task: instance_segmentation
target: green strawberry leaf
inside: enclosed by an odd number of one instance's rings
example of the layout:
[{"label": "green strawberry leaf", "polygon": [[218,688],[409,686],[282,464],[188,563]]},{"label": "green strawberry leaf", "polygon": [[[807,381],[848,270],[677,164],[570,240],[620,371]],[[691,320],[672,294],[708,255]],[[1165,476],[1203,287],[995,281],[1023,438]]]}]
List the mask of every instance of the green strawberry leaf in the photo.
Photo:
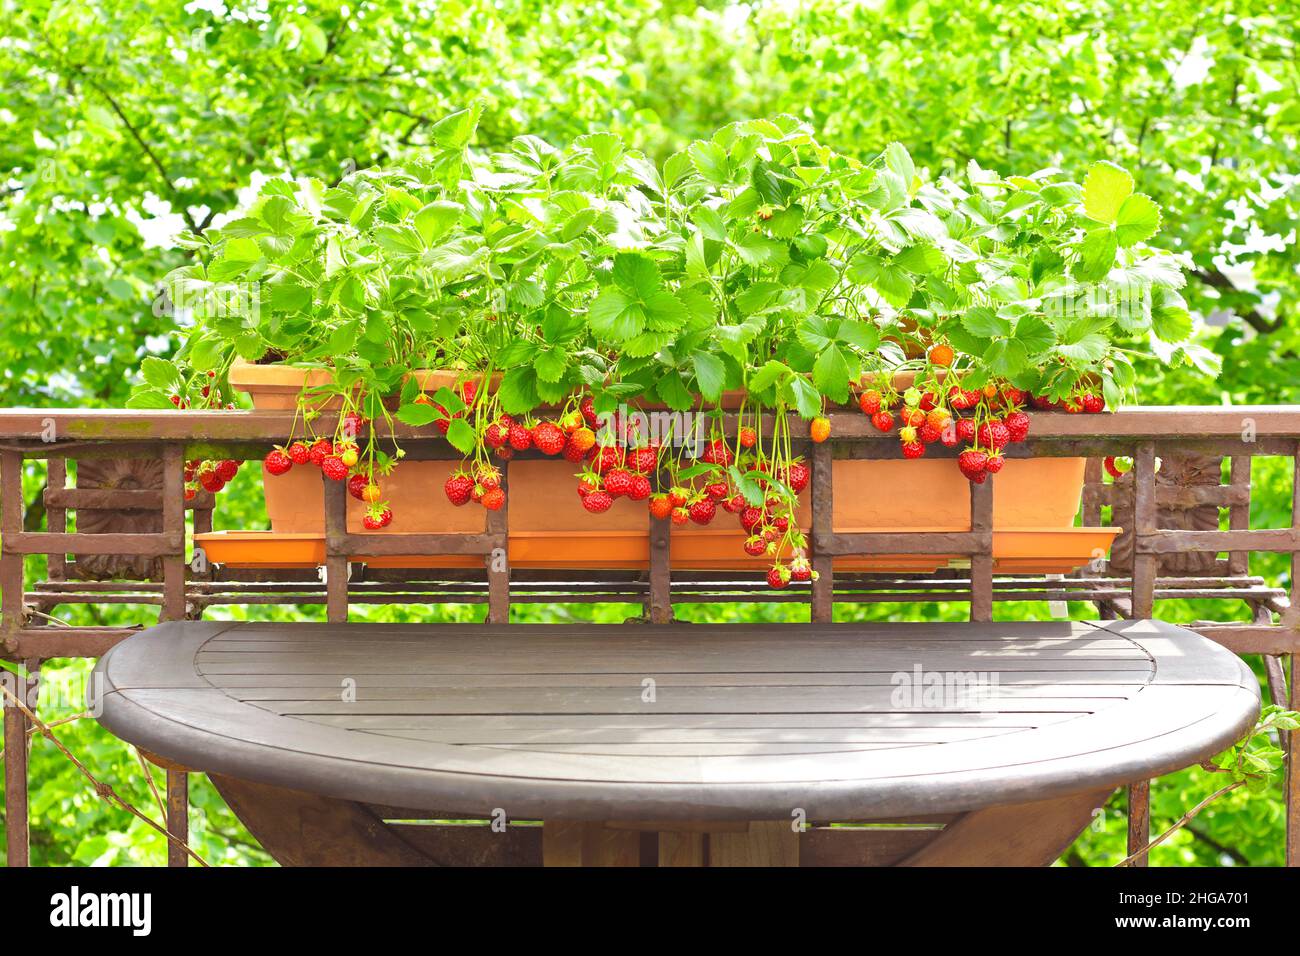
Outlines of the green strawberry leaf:
[{"label": "green strawberry leaf", "polygon": [[1119,246],[1129,248],[1138,243],[1147,241],[1157,233],[1161,224],[1161,216],[1159,208],[1151,198],[1143,194],[1135,193],[1125,199],[1118,210],[1116,224],[1116,235]]},{"label": "green strawberry leaf", "polygon": [[992,338],[996,336],[1005,336],[1011,334],[1011,326],[1008,320],[998,315],[991,309],[982,306],[978,306],[967,310],[961,317],[962,326],[971,334],[983,338]]},{"label": "green strawberry leaf", "polygon": [[463,454],[468,455],[473,452],[477,439],[474,429],[462,418],[453,418],[450,423],[446,437],[450,444]]},{"label": "green strawberry leaf", "polygon": [[1118,244],[1115,232],[1108,228],[1089,230],[1079,248],[1080,257],[1074,268],[1073,273],[1076,279],[1091,282],[1100,281],[1107,276],[1114,265]]},{"label": "green strawberry leaf", "polygon": [[420,427],[428,425],[442,417],[431,404],[421,403],[413,403],[400,406],[394,416],[404,424],[414,427]]},{"label": "green strawberry leaf", "polygon": [[843,354],[836,345],[830,344],[819,354],[813,369],[813,383],[820,392],[833,401],[842,404],[848,400],[849,368]]},{"label": "green strawberry leaf", "polygon": [[622,343],[640,334],[645,328],[644,314],[640,305],[625,292],[618,288],[608,287],[593,301],[588,311],[588,323],[595,334],[614,343]]},{"label": "green strawberry leaf", "polygon": [[717,356],[701,351],[696,351],[692,356],[696,380],[700,393],[707,402],[718,402],[725,383],[726,371],[723,362]]},{"label": "green strawberry leaf", "polygon": [[748,389],[753,392],[761,392],[775,384],[791,371],[785,364],[775,360],[770,360],[748,378]]},{"label": "green strawberry leaf", "polygon": [[527,413],[537,406],[540,401],[537,388],[537,373],[532,366],[509,369],[503,377],[498,390],[498,396],[503,410],[512,415],[519,415]]},{"label": "green strawberry leaf", "polygon": [[1160,340],[1170,343],[1182,342],[1192,334],[1192,322],[1186,303],[1181,294],[1174,290],[1157,286],[1152,292],[1153,301],[1151,314],[1153,331]]},{"label": "green strawberry leaf", "polygon": [[1133,193],[1134,183],[1132,176],[1124,169],[1106,160],[1093,164],[1089,169],[1084,182],[1084,212],[1087,217],[1099,223],[1115,224],[1122,203]]}]

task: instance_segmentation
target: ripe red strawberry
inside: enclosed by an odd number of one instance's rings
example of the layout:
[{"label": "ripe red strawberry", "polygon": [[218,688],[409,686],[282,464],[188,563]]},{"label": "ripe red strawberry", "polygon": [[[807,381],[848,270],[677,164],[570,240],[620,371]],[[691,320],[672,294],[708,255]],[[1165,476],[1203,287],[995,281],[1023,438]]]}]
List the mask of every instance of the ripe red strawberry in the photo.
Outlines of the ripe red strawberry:
[{"label": "ripe red strawberry", "polygon": [[506,501],[506,492],[502,489],[499,487],[485,491],[481,498],[481,503],[488,511],[498,511],[503,507]]},{"label": "ripe red strawberry", "polygon": [[866,415],[871,416],[875,415],[881,409],[882,401],[882,395],[877,389],[868,389],[859,396],[859,407]]},{"label": "ripe red strawberry", "polygon": [[471,499],[473,502],[480,503],[486,491],[481,485],[474,483],[471,493]]},{"label": "ripe red strawberry", "polygon": [[466,405],[473,405],[476,397],[478,384],[476,380],[468,379],[457,385],[457,390],[460,396]]},{"label": "ripe red strawberry", "polygon": [[580,411],[589,428],[594,429],[599,425],[599,419],[594,409],[594,401],[592,396],[585,396],[580,403]]},{"label": "ripe red strawberry", "polygon": [[700,525],[706,525],[712,521],[716,514],[716,503],[712,498],[704,497],[692,503],[689,508],[689,516],[691,520]]},{"label": "ripe red strawberry", "polygon": [[831,427],[829,420],[823,416],[819,416],[811,421],[809,434],[813,443],[820,443],[824,442],[830,437]]},{"label": "ripe red strawberry", "polygon": [[633,501],[642,501],[649,497],[652,489],[651,483],[648,476],[641,474],[633,474],[630,488],[626,496]]},{"label": "ripe red strawberry", "polygon": [[753,557],[761,556],[767,552],[767,543],[762,536],[756,535],[749,535],[745,540],[743,544],[743,548],[746,554]]},{"label": "ripe red strawberry", "polygon": [[988,457],[984,452],[974,449],[969,449],[960,453],[958,457],[958,466],[963,475],[973,482],[978,483],[983,483],[986,477],[986,466]]},{"label": "ripe red strawberry", "polygon": [[632,474],[623,468],[614,468],[605,473],[604,477],[605,489],[611,496],[616,498],[628,494],[632,487]]},{"label": "ripe red strawberry", "polygon": [[500,470],[494,466],[488,465],[481,465],[476,471],[474,481],[486,490],[492,490],[500,487],[501,477]]},{"label": "ripe red strawberry", "polygon": [[740,512],[739,519],[742,527],[747,531],[751,531],[763,521],[764,515],[763,511],[757,508],[751,507],[747,507]]},{"label": "ripe red strawberry", "polygon": [[776,533],[783,534],[789,529],[789,520],[787,516],[783,515],[779,515],[771,519],[771,527]]},{"label": "ripe red strawberry", "polygon": [[1106,470],[1113,478],[1118,479],[1124,474],[1131,470],[1133,466],[1132,458],[1121,456],[1119,457],[1107,457],[1103,459],[1103,464]]},{"label": "ripe red strawberry", "polygon": [[906,426],[919,427],[926,422],[926,413],[919,408],[905,407],[900,412],[900,418]]},{"label": "ripe red strawberry", "polygon": [[189,501],[194,500],[197,495],[197,489],[193,483],[187,483],[184,487],[183,494],[184,500]]},{"label": "ripe red strawberry", "polygon": [[673,524],[678,525],[685,525],[690,517],[688,510],[683,507],[676,507],[671,510],[670,518]]},{"label": "ripe red strawberry", "polygon": [[700,460],[706,463],[727,466],[734,462],[734,457],[722,441],[714,439],[707,444],[700,456]]},{"label": "ripe red strawberry", "polygon": [[647,446],[633,450],[626,455],[627,468],[635,472],[650,474],[656,470],[658,462],[658,455],[656,449]]},{"label": "ripe red strawberry", "polygon": [[942,429],[935,426],[928,421],[918,429],[918,436],[920,441],[925,444],[929,444],[941,439],[942,435]]},{"label": "ripe red strawberry", "polygon": [[363,415],[353,410],[346,413],[343,417],[341,423],[344,433],[353,438],[360,436],[368,421]]},{"label": "ripe red strawberry", "polygon": [[601,490],[600,480],[597,476],[590,474],[583,474],[580,478],[577,488],[577,492],[580,497],[584,497],[590,494]]},{"label": "ripe red strawberry", "polygon": [[484,442],[489,448],[496,449],[501,447],[508,440],[510,424],[504,419],[489,424],[484,431]]},{"label": "ripe red strawberry", "polygon": [[496,450],[495,453],[500,460],[511,460],[515,454],[515,450],[508,445],[504,445]]},{"label": "ripe red strawberry", "polygon": [[207,491],[214,494],[219,492],[224,488],[225,482],[212,470],[201,470],[199,473],[199,482],[203,487]]},{"label": "ripe red strawberry", "polygon": [[286,451],[293,464],[303,465],[312,462],[311,451],[307,445],[301,441],[294,441],[287,447]]},{"label": "ripe red strawberry", "polygon": [[992,419],[979,426],[977,432],[978,444],[996,449],[1002,449],[1011,441],[1011,435],[1006,426],[1000,420]]},{"label": "ripe red strawberry", "polygon": [[707,485],[705,490],[709,497],[716,501],[721,501],[728,498],[730,490],[728,483],[725,481],[716,481]]},{"label": "ripe red strawberry", "polygon": [[995,474],[1001,471],[1005,460],[1000,451],[995,450],[988,455],[985,465],[985,470],[991,474]]},{"label": "ripe red strawberry", "polygon": [[782,565],[775,565],[769,571],[767,575],[767,581],[770,587],[774,589],[783,589],[789,584],[791,573],[789,569]]},{"label": "ripe red strawberry", "polygon": [[975,390],[965,390],[955,385],[950,388],[948,395],[950,405],[954,408],[964,410],[972,408],[978,403],[981,393]]},{"label": "ripe red strawberry", "polygon": [[392,513],[390,508],[371,508],[363,518],[363,527],[368,530],[378,530],[390,524],[392,520]]},{"label": "ripe red strawberry", "polygon": [[614,468],[622,467],[624,457],[622,449],[614,445],[603,445],[597,447],[592,458],[592,466],[599,474],[604,474]]},{"label": "ripe red strawberry", "polygon": [[738,432],[738,444],[742,447],[747,448],[751,448],[756,444],[757,438],[755,430],[750,427],[741,427]]},{"label": "ripe red strawberry", "polygon": [[237,473],[239,468],[239,462],[233,460],[227,459],[219,461],[215,467],[216,474],[225,482],[231,481]]},{"label": "ripe red strawberry", "polygon": [[812,567],[806,558],[802,557],[796,557],[791,561],[790,568],[791,581],[810,581],[813,577]]},{"label": "ripe red strawberry", "polygon": [[670,498],[665,494],[657,494],[650,499],[649,508],[650,512],[654,518],[661,520],[668,518],[671,513],[673,507]]},{"label": "ripe red strawberry", "polygon": [[1005,417],[1004,422],[1012,442],[1023,442],[1029,433],[1031,422],[1030,417],[1022,411],[1013,411]]},{"label": "ripe red strawberry", "polygon": [[811,475],[811,468],[802,461],[795,461],[790,464],[786,474],[786,482],[796,494],[802,493],[810,483]]},{"label": "ripe red strawberry", "polygon": [[456,472],[447,479],[444,485],[444,491],[448,499],[453,505],[462,506],[470,501],[474,488],[474,481],[466,474],[462,472]]},{"label": "ripe red strawberry", "polygon": [[934,392],[926,391],[921,395],[918,407],[921,411],[929,412],[935,408],[940,398]]},{"label": "ripe red strawberry", "polygon": [[563,450],[567,439],[565,433],[553,422],[545,421],[538,424],[532,429],[531,436],[534,446],[547,455],[559,455]]},{"label": "ripe red strawberry", "polygon": [[327,478],[337,481],[344,481],[348,476],[348,466],[337,456],[331,455],[325,457],[321,463],[321,470]]},{"label": "ripe red strawberry", "polygon": [[903,455],[905,459],[913,460],[923,457],[925,453],[925,445],[921,442],[904,442],[901,446]]},{"label": "ripe red strawberry", "polygon": [[1081,396],[1080,402],[1085,413],[1095,414],[1103,412],[1105,408],[1105,402],[1103,397],[1092,393],[1088,393]]},{"label": "ripe red strawberry", "polygon": [[317,440],[310,446],[309,453],[309,459],[311,463],[320,466],[325,458],[333,454],[333,445],[331,441],[327,439],[322,438]]},{"label": "ripe red strawberry", "polygon": [[957,439],[961,442],[966,443],[974,442],[975,430],[974,420],[970,419],[961,419],[957,421],[956,430]]},{"label": "ripe red strawberry", "polygon": [[724,501],[722,506],[728,513],[739,513],[747,506],[744,497],[739,493]]},{"label": "ripe red strawberry", "polygon": [[894,424],[894,416],[888,411],[882,409],[872,415],[871,420],[874,427],[881,432],[887,432],[893,428]]},{"label": "ripe red strawberry", "polygon": [[510,446],[515,450],[522,451],[529,449],[533,443],[533,439],[529,430],[519,423],[512,423],[508,429],[508,441]]},{"label": "ripe red strawberry", "polygon": [[1013,386],[1007,385],[1002,387],[1002,400],[1009,406],[1020,406],[1024,401],[1026,396],[1022,390]]},{"label": "ripe red strawberry", "polygon": [[358,500],[363,500],[363,493],[369,484],[369,477],[361,472],[353,475],[348,479],[347,486],[349,494],[354,498]]},{"label": "ripe red strawberry", "polygon": [[281,475],[289,471],[293,465],[292,459],[281,448],[275,448],[264,457],[264,465],[268,473],[276,476]]},{"label": "ripe red strawberry", "polygon": [[680,486],[672,486],[669,491],[669,498],[674,508],[683,507],[689,499],[690,493],[688,490]]}]

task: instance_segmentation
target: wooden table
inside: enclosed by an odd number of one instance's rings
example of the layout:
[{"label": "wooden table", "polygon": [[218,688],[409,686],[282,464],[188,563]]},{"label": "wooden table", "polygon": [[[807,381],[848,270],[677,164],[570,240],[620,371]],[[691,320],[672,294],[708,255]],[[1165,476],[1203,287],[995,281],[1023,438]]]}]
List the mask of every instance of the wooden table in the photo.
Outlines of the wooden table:
[{"label": "wooden table", "polygon": [[126,640],[101,659],[104,727],[166,764],[206,772],[251,831],[281,863],[336,864],[1043,864],[1051,862],[1092,818],[1116,786],[1186,767],[1229,746],[1251,726],[1259,707],[1258,681],[1238,657],[1190,631],[1153,621],[836,625],[351,625],[184,622],[161,624]]}]

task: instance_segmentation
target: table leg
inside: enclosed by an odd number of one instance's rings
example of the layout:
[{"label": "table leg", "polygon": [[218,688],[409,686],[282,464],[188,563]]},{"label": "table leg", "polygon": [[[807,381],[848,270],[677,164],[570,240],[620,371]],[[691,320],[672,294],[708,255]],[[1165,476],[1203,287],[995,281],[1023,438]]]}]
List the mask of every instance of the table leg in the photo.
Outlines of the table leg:
[{"label": "table leg", "polygon": [[800,866],[799,845],[800,835],[788,821],[752,821],[744,832],[710,833],[708,860],[709,866],[749,867]]},{"label": "table leg", "polygon": [[1061,855],[1093,818],[1094,812],[1104,806],[1112,791],[1107,789],[1041,801],[985,808],[963,814],[946,827],[936,839],[900,863],[906,866],[1048,866]]},{"label": "table leg", "polygon": [[542,834],[543,866],[640,866],[640,834],[636,830],[608,828],[603,822],[577,821],[543,821]]}]

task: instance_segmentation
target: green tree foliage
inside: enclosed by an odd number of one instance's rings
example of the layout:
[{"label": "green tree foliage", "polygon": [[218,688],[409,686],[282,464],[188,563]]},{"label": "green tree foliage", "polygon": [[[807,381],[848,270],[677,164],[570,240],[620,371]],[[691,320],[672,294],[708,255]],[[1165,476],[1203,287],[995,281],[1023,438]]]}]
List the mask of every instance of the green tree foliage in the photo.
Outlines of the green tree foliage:
[{"label": "green tree foliage", "polygon": [[[1228,362],[1219,386],[1255,398],[1266,395],[1250,370],[1269,356],[1295,364],[1296,192],[1290,169],[1297,124],[1296,20],[1261,2],[1098,4],[907,3],[703,4],[625,0],[607,4],[471,0],[441,4],[436,18],[409,2],[228,5],[97,3],[84,6],[10,0],[2,5],[9,41],[0,46],[6,128],[0,160],[6,174],[0,314],[5,320],[3,397],[9,401],[78,397],[121,399],[123,369],[136,366],[139,343],[170,331],[169,317],[153,315],[154,284],[187,254],[150,245],[133,222],[141,218],[203,231],[231,207],[252,178],[283,173],[335,181],[351,170],[420,154],[435,119],[475,98],[484,105],[476,146],[496,149],[523,132],[562,142],[591,130],[613,128],[658,159],[736,119],[787,112],[811,123],[833,149],[865,159],[895,138],[936,173],[960,170],[972,159],[987,169],[1082,168],[1101,158],[1134,170],[1138,187],[1166,211],[1159,241],[1189,257],[1191,308],[1228,324],[1209,333]],[[1206,397],[1212,386],[1198,383],[1188,393]]]}]

